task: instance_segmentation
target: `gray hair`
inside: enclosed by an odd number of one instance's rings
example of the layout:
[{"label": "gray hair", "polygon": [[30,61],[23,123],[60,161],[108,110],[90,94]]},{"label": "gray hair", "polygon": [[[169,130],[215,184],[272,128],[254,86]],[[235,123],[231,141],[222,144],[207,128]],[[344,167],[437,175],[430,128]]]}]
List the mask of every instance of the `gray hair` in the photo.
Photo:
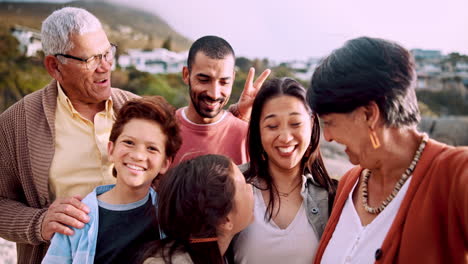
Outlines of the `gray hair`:
[{"label": "gray hair", "polygon": [[44,20],[42,24],[42,41],[42,47],[45,55],[51,55],[59,53],[65,53],[73,48],[73,44],[69,39],[71,34],[78,34],[80,35],[91,32],[95,32],[103,28],[99,20],[92,14],[85,9],[72,7],[66,7],[55,11]]}]

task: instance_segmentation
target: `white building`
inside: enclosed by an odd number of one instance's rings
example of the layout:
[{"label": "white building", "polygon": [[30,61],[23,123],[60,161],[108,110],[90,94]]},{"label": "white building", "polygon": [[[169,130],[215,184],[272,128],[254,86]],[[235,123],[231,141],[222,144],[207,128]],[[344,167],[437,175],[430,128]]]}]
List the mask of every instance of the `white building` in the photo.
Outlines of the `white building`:
[{"label": "white building", "polygon": [[301,60],[297,60],[291,61],[285,63],[288,67],[292,69],[296,78],[306,81],[310,80],[315,69],[318,65],[319,59],[315,58],[309,58],[309,59],[305,61]]},{"label": "white building", "polygon": [[121,55],[119,58],[119,65],[124,68],[134,66],[137,70],[154,74],[159,73],[177,73],[182,71],[183,66],[185,66],[188,55],[188,51],[178,53],[167,50],[167,49],[160,48],[156,49],[147,51],[136,49],[131,49],[127,51],[128,55]]},{"label": "white building", "polygon": [[19,49],[22,54],[29,57],[37,55],[37,52],[42,50],[41,37],[40,33],[36,30],[22,26],[16,25],[11,29],[11,33],[19,42]]}]

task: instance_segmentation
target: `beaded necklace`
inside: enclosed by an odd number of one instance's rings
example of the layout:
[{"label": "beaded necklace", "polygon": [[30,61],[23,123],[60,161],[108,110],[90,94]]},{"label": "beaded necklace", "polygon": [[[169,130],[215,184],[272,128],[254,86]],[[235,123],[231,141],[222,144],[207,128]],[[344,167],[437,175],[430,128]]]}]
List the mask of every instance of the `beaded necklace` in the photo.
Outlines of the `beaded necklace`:
[{"label": "beaded necklace", "polygon": [[362,201],[364,209],[369,213],[373,214],[377,214],[384,210],[389,203],[393,200],[406,181],[415,169],[416,165],[419,160],[428,140],[427,134],[424,134],[421,142],[419,146],[409,167],[405,171],[402,175],[398,182],[396,183],[394,188],[391,194],[377,207],[370,207],[368,203],[368,183],[371,173],[368,169],[366,173],[363,177],[362,186]]}]

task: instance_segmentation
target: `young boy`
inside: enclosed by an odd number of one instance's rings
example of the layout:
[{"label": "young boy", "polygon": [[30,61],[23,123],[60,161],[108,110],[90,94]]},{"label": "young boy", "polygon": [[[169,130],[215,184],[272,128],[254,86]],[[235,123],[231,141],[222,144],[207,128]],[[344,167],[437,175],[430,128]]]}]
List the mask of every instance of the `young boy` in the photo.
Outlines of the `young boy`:
[{"label": "young boy", "polygon": [[175,110],[166,100],[159,96],[131,100],[123,106],[118,115],[111,132],[108,147],[109,158],[114,164],[113,174],[116,178],[116,184],[100,186],[84,198],[83,202],[89,206],[91,210],[89,214],[91,220],[81,229],[74,229],[75,234],[71,236],[55,233],[43,263],[132,263],[133,255],[144,243],[161,238],[156,213],[157,204],[156,193],[151,187],[152,182],[158,174],[164,174],[168,169],[172,160],[180,146],[182,141],[175,116]]}]

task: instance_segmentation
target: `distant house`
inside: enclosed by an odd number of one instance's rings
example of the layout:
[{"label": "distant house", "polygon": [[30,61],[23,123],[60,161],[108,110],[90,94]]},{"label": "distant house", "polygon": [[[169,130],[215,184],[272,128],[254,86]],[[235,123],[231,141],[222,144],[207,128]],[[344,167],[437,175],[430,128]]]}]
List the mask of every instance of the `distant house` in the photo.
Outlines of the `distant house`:
[{"label": "distant house", "polygon": [[18,25],[11,28],[11,33],[19,42],[19,49],[22,54],[29,57],[36,56],[38,51],[42,51],[41,38],[40,32],[34,29],[33,29]]},{"label": "distant house", "polygon": [[291,69],[294,73],[295,77],[302,80],[310,80],[315,69],[318,65],[319,60],[316,58],[311,58],[305,61],[303,60],[295,60],[287,62],[284,63],[284,65]]},{"label": "distant house", "polygon": [[140,71],[147,72],[154,74],[159,73],[177,73],[182,71],[182,67],[186,65],[186,60],[188,56],[188,51],[178,53],[167,50],[168,49],[158,48],[160,49],[148,50],[131,49],[127,51],[127,55],[121,55],[119,58],[119,65],[124,68],[133,67]]},{"label": "distant house", "polygon": [[412,49],[411,52],[417,61],[418,60],[440,60],[443,56],[440,50],[432,50],[416,49]]},{"label": "distant house", "polygon": [[468,62],[457,62],[455,66],[455,71],[458,72],[467,72],[468,74]]}]

